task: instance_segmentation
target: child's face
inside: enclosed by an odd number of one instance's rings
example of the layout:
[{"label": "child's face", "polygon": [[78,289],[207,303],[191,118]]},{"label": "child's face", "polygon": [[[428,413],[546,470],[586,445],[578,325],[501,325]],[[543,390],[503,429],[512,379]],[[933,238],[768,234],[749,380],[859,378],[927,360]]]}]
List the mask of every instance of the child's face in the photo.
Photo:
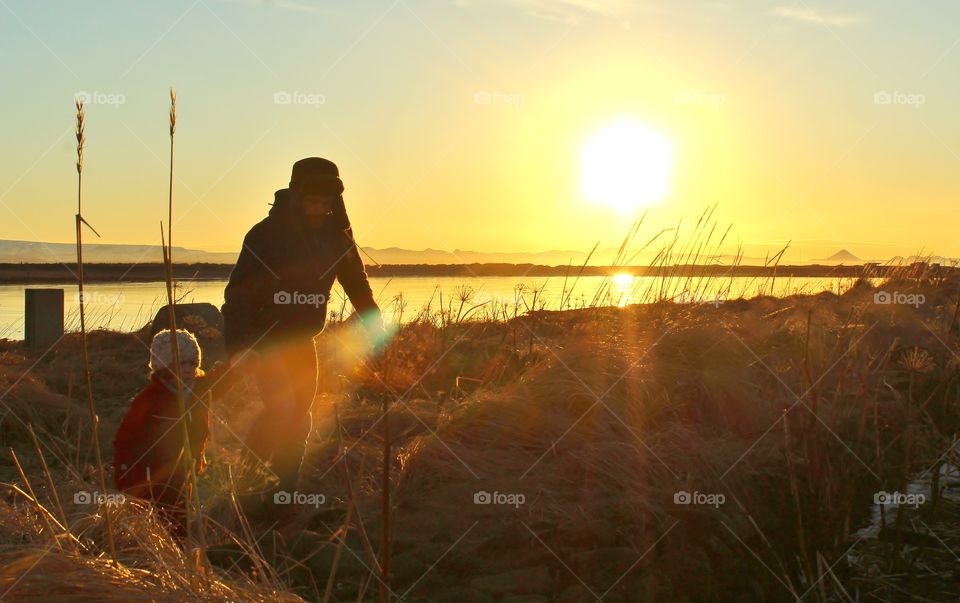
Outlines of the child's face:
[{"label": "child's face", "polygon": [[180,365],[179,376],[181,381],[188,386],[193,384],[196,380],[197,370],[195,366],[188,362],[182,362]]}]

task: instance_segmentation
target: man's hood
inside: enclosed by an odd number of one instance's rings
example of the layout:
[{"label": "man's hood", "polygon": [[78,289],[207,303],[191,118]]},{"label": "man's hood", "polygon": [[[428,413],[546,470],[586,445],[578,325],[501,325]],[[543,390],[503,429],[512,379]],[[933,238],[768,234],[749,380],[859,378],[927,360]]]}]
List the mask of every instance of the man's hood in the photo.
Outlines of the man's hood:
[{"label": "man's hood", "polygon": [[290,189],[284,188],[276,191],[274,200],[269,211],[268,215],[275,218],[290,219],[292,218],[291,214],[294,209],[293,196]]}]

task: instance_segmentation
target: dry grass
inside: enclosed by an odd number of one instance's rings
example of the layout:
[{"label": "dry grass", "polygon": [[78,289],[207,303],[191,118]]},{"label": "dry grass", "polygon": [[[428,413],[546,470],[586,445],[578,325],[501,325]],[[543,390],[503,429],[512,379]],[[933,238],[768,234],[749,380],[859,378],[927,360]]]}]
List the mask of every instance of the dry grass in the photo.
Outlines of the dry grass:
[{"label": "dry grass", "polygon": [[[606,601],[643,591],[651,600],[738,600],[742,598],[836,600],[857,571],[843,561],[852,531],[863,522],[875,491],[895,491],[948,447],[957,428],[957,333],[950,320],[958,297],[957,280],[935,283],[912,280],[885,285],[924,292],[928,300],[919,308],[875,304],[871,285],[863,281],[846,293],[695,305],[662,304],[617,310],[600,308],[524,317],[501,326],[456,324],[447,335],[419,325],[404,332],[422,343],[403,347],[426,352],[427,358],[393,358],[397,378],[385,384],[372,372],[360,399],[409,390],[410,376],[440,360],[402,399],[395,421],[407,424],[394,460],[401,472],[395,482],[397,555],[418,559],[420,570],[442,552],[432,542],[456,543],[457,560],[445,559],[422,582],[398,570],[397,584],[415,585],[423,593],[443,593],[452,575],[480,578],[548,565],[556,577],[548,594],[578,591],[580,577],[597,592],[616,584]],[[346,457],[373,464],[378,454],[372,408],[359,405],[340,416],[344,438],[356,442]],[[525,493],[528,502],[517,511],[472,505],[477,490]],[[499,341],[501,358],[515,358],[520,369],[504,382],[485,370],[484,342]],[[312,488],[345,493],[328,468],[342,458],[332,444],[314,460],[322,477]],[[677,490],[724,493],[727,503],[719,508],[674,505]],[[474,391],[458,392],[443,368],[455,365]],[[611,567],[625,569],[642,557],[620,582]],[[599,548],[611,558],[591,557],[588,550]],[[472,532],[474,521],[496,530]],[[372,499],[378,486],[370,479],[365,484]],[[535,328],[533,347],[525,342]]]},{"label": "dry grass", "polygon": [[[648,601],[845,600],[906,590],[941,576],[942,552],[907,541],[922,521],[942,534],[952,508],[946,503],[901,519],[900,540],[858,544],[869,564],[848,563],[849,536],[866,521],[874,492],[896,490],[943,453],[960,427],[957,312],[960,288],[957,280],[914,266],[900,271],[883,289],[925,295],[921,307],[875,304],[872,281],[860,280],[844,292],[737,300],[730,288],[694,275],[665,279],[658,287],[659,303],[621,308],[602,307],[603,291],[593,306],[546,312],[536,293],[519,291],[513,306],[474,305],[467,290],[412,315],[377,362],[368,363],[349,323],[334,322],[318,341],[324,369],[300,491],[325,494],[324,507],[297,509],[279,518],[245,517],[235,499],[268,477],[241,462],[241,439],[258,406],[251,382],[216,402],[209,474],[199,480],[210,567],[184,554],[147,507],[123,504],[115,512],[119,568],[104,562],[105,536],[102,510],[71,505],[74,491],[95,489],[90,445],[75,438],[89,428],[74,399],[82,397],[79,338],[71,335],[41,360],[8,343],[0,351],[0,384],[9,389],[0,437],[13,447],[37,496],[37,504],[13,493],[0,513],[7,570],[0,578],[9,598],[29,598],[70,568],[72,595],[121,600],[266,600],[290,592],[311,600],[363,600],[377,590],[378,535],[383,526],[380,405],[390,400],[392,590],[407,601],[498,600],[509,594],[561,600]],[[90,336],[93,393],[103,420],[104,447],[128,400],[144,382],[144,335],[94,332]],[[55,543],[41,509],[55,509],[26,423],[32,421],[81,550],[37,556]],[[663,262],[693,261],[722,238],[703,218],[694,244],[667,243]],[[518,508],[472,504],[475,492],[523,493]],[[724,494],[719,507],[674,504],[677,491]],[[9,460],[1,463],[2,479],[25,488]],[[718,286],[723,303],[672,303],[677,298],[711,301]],[[399,298],[391,309],[398,315],[411,312]]]}]

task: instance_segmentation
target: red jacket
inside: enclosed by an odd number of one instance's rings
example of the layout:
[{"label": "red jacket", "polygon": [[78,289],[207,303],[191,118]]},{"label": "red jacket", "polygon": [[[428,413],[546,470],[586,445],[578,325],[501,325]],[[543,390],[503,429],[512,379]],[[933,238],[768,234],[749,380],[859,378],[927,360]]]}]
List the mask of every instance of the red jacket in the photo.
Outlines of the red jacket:
[{"label": "red jacket", "polygon": [[[114,448],[114,479],[119,490],[133,496],[171,505],[181,505],[185,499],[183,489],[187,480],[182,456],[184,452],[183,429],[177,419],[180,415],[177,401],[176,386],[165,383],[158,373],[153,373],[148,385],[134,398],[116,433]],[[209,410],[202,392],[215,375],[204,377],[200,375],[193,393],[185,392],[189,438],[197,473],[202,473],[204,468],[203,453],[209,434]]]}]

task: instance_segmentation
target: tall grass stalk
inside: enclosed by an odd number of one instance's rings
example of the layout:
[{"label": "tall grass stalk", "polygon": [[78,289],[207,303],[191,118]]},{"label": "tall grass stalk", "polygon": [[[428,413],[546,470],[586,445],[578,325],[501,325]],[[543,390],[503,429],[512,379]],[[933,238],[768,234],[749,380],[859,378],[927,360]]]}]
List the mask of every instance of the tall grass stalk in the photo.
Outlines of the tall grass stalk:
[{"label": "tall grass stalk", "polygon": [[[185,485],[186,541],[189,551],[193,542],[193,524],[200,510],[196,482],[196,470],[193,456],[188,424],[192,417],[188,413],[185,402],[184,387],[179,371],[180,359],[177,332],[172,262],[172,220],[175,134],[176,130],[176,93],[172,87],[170,93],[169,131],[170,141],[168,192],[168,226],[165,240],[161,221],[161,244],[165,269],[167,300],[168,322],[171,333],[173,364],[177,368],[174,372],[177,389],[176,394],[184,445],[182,457],[187,481]],[[202,525],[198,525],[197,535],[201,554],[205,548]]]},{"label": "tall grass stalk", "polygon": [[[85,136],[85,115],[82,101],[78,100],[76,104],[76,129],[77,155],[76,168],[78,176],[77,183],[77,212],[75,216],[79,312],[80,322],[82,362],[87,393],[88,410],[91,422],[92,438],[97,468],[100,491],[107,492],[106,480],[99,439],[99,418],[96,412],[93,398],[92,383],[88,352],[85,311],[84,286],[84,274],[82,250],[82,227],[86,224],[99,238],[99,235],[82,216],[82,194]],[[117,562],[110,505],[103,506],[109,552],[115,566]]]},{"label": "tall grass stalk", "polygon": [[390,489],[392,457],[390,435],[390,420],[389,415],[390,399],[388,395],[384,394],[382,405],[383,441],[381,508],[382,516],[382,529],[380,547],[380,578],[379,599],[380,603],[389,603],[390,597],[391,525],[391,509]]},{"label": "tall grass stalk", "polygon": [[[13,448],[9,446],[8,451],[14,464],[31,500],[38,512],[38,513],[45,523],[51,535],[59,532],[52,527],[55,520],[49,512],[40,504],[39,500],[34,491],[30,482],[25,473]],[[54,536],[54,541],[60,552],[64,552],[59,539]],[[59,526],[62,532],[66,530],[63,526]]]},{"label": "tall grass stalk", "polygon": [[33,427],[32,422],[28,426],[28,431],[34,446],[35,452],[40,462],[43,473],[47,481],[47,485],[58,512],[60,521],[66,531],[69,525],[63,507],[55,482],[50,472]]}]

